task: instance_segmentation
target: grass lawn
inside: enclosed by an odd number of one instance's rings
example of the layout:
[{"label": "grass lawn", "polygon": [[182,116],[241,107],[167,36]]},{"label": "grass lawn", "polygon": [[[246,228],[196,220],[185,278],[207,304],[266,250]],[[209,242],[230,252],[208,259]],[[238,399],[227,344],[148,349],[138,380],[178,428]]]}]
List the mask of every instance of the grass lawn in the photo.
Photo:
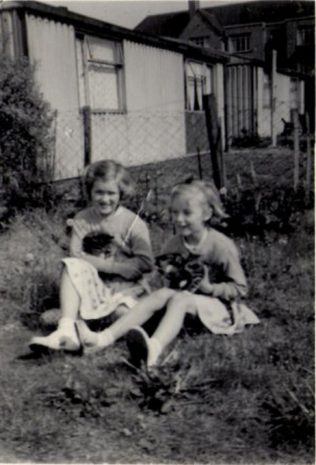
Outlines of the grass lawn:
[{"label": "grass lawn", "polygon": [[[0,353],[1,361],[0,384],[0,462],[27,462],[214,463],[314,463],[314,242],[313,211],[295,212],[290,230],[268,228],[263,238],[249,229],[235,238],[240,248],[250,287],[248,302],[261,320],[260,325],[247,328],[244,333],[230,337],[213,335],[190,322],[172,349],[173,360],[150,377],[143,371],[136,371],[126,362],[127,352],[124,339],[102,353],[91,357],[60,354],[38,358],[28,356],[27,343],[31,336],[42,331],[38,326],[38,315],[44,309],[58,305],[59,259],[65,254],[64,219],[60,214],[38,211],[19,216],[1,236],[0,247]],[[282,178],[284,187],[291,180],[290,159],[279,153],[272,154],[271,165],[261,162],[266,152],[256,157],[246,154],[244,160],[238,154],[226,170],[233,189],[237,171],[245,185],[249,182],[249,162],[254,160],[259,181],[272,186]],[[164,184],[168,185],[196,167],[194,160],[186,160],[186,164],[172,161],[172,168],[176,174],[172,180],[170,166],[159,165]],[[156,225],[151,225],[154,247],[157,252],[164,232]],[[206,172],[208,164],[206,159],[202,161]]]}]

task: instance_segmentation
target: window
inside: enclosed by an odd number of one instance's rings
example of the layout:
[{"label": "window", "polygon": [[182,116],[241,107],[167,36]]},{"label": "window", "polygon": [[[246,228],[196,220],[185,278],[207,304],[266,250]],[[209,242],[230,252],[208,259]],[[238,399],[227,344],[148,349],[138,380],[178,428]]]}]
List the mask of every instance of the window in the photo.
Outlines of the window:
[{"label": "window", "polygon": [[203,110],[203,101],[202,97],[204,94],[208,94],[212,92],[211,73],[211,68],[205,64],[191,61],[187,61],[185,67],[186,89],[186,109],[192,111],[196,111]]},{"label": "window", "polygon": [[263,108],[271,108],[271,97],[272,99],[271,90],[271,82],[269,77],[270,76],[265,73],[263,75]]},{"label": "window", "polygon": [[209,47],[209,38],[206,36],[202,37],[196,37],[190,38],[190,41],[194,43],[196,45],[203,47]]},{"label": "window", "polygon": [[231,43],[230,51],[233,52],[243,52],[250,51],[250,34],[237,34],[239,35],[232,36],[230,39],[230,45]]},{"label": "window", "polygon": [[291,110],[300,108],[300,84],[298,79],[292,78],[291,77],[290,84],[290,108]]},{"label": "window", "polygon": [[304,45],[310,45],[314,44],[314,30],[312,26],[305,26],[307,27],[302,27],[297,30],[296,44],[299,46]]},{"label": "window", "polygon": [[124,108],[123,104],[122,83],[123,62],[122,49],[121,43],[89,36],[77,37],[77,55],[80,101],[80,106],[89,105],[93,111],[122,111]]}]

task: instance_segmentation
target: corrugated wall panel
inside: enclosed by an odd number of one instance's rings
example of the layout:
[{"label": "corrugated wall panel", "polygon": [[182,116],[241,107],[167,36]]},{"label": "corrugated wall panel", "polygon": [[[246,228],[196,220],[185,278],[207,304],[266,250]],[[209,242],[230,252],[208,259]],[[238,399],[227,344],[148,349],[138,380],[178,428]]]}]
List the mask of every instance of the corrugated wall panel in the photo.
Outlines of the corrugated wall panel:
[{"label": "corrugated wall panel", "polygon": [[32,62],[36,64],[35,74],[37,82],[45,100],[49,102],[53,109],[57,110],[54,130],[55,142],[55,158],[54,175],[55,179],[61,179],[76,176],[82,171],[84,164],[82,119],[79,113],[79,103],[74,28],[68,25],[31,15],[26,15],[27,35],[29,55]]},{"label": "corrugated wall panel", "polygon": [[[184,109],[184,79],[183,56],[176,53],[124,40],[124,67],[127,115],[125,115],[127,126],[121,137],[128,138],[125,154],[118,153],[118,146],[113,147],[114,154],[127,160],[129,164],[137,164],[179,157],[186,154],[185,114]],[[95,140],[97,137],[96,126],[94,126]]]},{"label": "corrugated wall panel", "polygon": [[184,86],[183,59],[182,55],[172,52],[128,41],[124,41],[124,52],[125,74],[127,101],[127,107],[128,111],[140,110],[165,111],[184,111]]},{"label": "corrugated wall panel", "polygon": [[75,53],[75,47],[74,28],[71,26],[31,15],[26,15],[27,35],[29,53],[31,61],[37,63],[36,72],[37,80],[44,95],[44,98],[49,101],[54,109],[65,111],[70,110],[74,111],[78,109],[78,96]]},{"label": "corrugated wall panel", "polygon": [[254,79],[252,66],[239,64],[238,65],[228,66],[227,71],[226,101],[227,105],[227,135],[229,144],[236,137],[241,137],[246,135],[251,135],[256,128],[255,102],[254,99],[258,99],[256,91],[257,84],[252,80]]},{"label": "corrugated wall panel", "polygon": [[[291,78],[288,76],[277,72],[276,77],[276,100],[275,111],[276,115],[275,118],[276,130],[277,134],[282,133],[284,126],[282,121],[282,117],[286,121],[291,121],[291,94],[290,96]],[[297,98],[295,104],[298,105]]]}]

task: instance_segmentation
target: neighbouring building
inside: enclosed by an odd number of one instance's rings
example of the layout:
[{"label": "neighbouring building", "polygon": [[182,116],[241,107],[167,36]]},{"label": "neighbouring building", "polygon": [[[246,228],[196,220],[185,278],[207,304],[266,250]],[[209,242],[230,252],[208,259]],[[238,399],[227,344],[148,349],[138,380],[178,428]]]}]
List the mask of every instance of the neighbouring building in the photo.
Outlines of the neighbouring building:
[{"label": "neighbouring building", "polygon": [[[204,8],[200,8],[199,2],[189,0],[189,7],[187,11],[150,16],[146,18],[136,27],[136,31],[154,34],[164,37],[178,38],[197,45],[205,49],[209,47],[224,51],[230,55],[230,60],[225,65],[225,116],[227,145],[244,134],[257,134],[261,136],[270,136],[273,120],[279,134],[283,129],[283,122],[292,120],[293,110],[297,110],[302,115],[307,112],[310,118],[312,128],[314,127],[315,87],[314,69],[315,47],[315,4],[311,1],[286,0],[278,1],[265,0],[230,4]],[[276,50],[276,72],[272,83],[272,50]],[[274,120],[271,119],[272,107],[275,111]]]},{"label": "neighbouring building", "polygon": [[131,30],[74,13],[63,7],[57,7],[31,1],[0,3],[0,51],[14,57],[26,56],[35,66],[35,74],[40,90],[55,112],[55,179],[77,176],[88,162],[104,158],[113,158],[128,165],[135,165],[184,156],[197,151],[195,140],[197,126],[199,128],[198,141],[200,151],[208,149],[204,115],[202,111],[202,93],[215,93],[217,101],[217,110],[225,136],[224,93],[224,65],[228,60],[228,54],[218,49],[200,47],[178,39],[167,39]]}]

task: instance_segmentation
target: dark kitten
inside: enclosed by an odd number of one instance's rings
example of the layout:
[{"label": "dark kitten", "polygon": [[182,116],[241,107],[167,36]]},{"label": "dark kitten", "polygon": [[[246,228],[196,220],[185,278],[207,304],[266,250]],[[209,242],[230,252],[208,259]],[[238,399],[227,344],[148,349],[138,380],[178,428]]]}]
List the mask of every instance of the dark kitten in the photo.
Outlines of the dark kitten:
[{"label": "dark kitten", "polygon": [[113,241],[113,236],[109,234],[101,232],[91,232],[86,235],[83,239],[82,243],[83,251],[88,254],[96,256],[105,255],[105,256],[110,255],[112,251]]},{"label": "dark kitten", "polygon": [[173,289],[186,290],[194,293],[198,288],[200,283],[204,276],[204,266],[198,259],[194,258],[184,259],[180,254],[174,253],[170,253],[168,254],[164,254],[156,257],[156,263],[157,269],[164,279],[167,286]]}]

